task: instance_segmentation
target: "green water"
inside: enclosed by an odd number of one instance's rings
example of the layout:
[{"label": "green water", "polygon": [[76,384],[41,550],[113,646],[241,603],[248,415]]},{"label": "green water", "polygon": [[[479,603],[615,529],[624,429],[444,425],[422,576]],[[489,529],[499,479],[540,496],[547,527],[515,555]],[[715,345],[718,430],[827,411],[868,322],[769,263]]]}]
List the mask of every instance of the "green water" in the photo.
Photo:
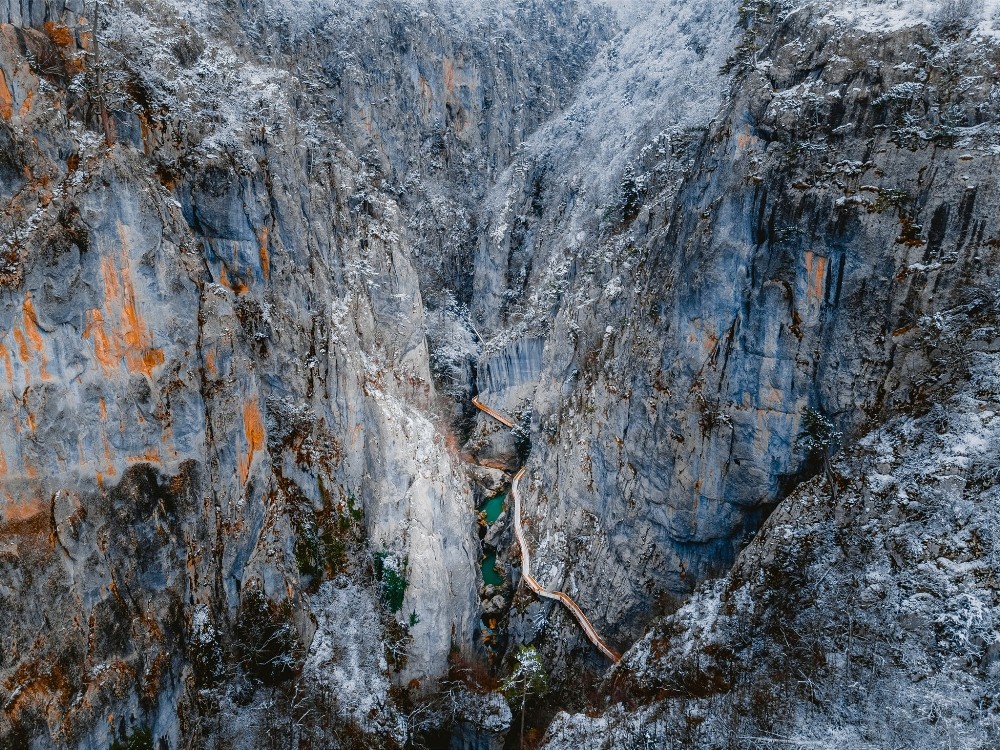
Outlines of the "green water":
[{"label": "green water", "polygon": [[480,508],[485,514],[487,523],[492,523],[496,521],[503,509],[506,495],[501,494],[486,501]]},{"label": "green water", "polygon": [[504,579],[498,575],[495,569],[496,555],[491,553],[482,561],[482,572],[484,583],[491,585],[498,586],[504,584]]}]

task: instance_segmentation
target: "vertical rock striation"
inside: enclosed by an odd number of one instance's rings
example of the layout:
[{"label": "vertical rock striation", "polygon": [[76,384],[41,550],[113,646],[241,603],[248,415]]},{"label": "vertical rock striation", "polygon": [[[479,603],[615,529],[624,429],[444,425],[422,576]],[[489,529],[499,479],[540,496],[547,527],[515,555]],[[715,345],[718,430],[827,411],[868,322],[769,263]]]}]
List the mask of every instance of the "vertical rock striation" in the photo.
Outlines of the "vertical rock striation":
[{"label": "vertical rock striation", "polygon": [[[652,13],[624,35],[618,56],[600,60],[566,114],[542,131],[492,195],[493,222],[482,238],[479,325],[505,343],[518,336],[545,337],[544,367],[533,401],[531,480],[525,511],[545,581],[569,591],[602,629],[628,642],[660,608],[673,608],[698,582],[727,570],[750,533],[795,484],[815,470],[794,447],[805,408],[820,409],[849,437],[872,421],[924,402],[939,355],[926,342],[937,315],[978,301],[991,282],[997,251],[988,229],[995,202],[992,101],[982,76],[997,53],[992,41],[924,17],[864,27],[865,9],[842,14],[826,6],[767,4],[747,13],[742,40],[726,34],[736,27],[736,4],[703,9],[676,2],[673,17]],[[611,117],[592,125],[585,115],[610,102],[639,108],[645,80],[651,102],[689,101],[693,105],[613,127]],[[639,44],[652,37],[671,47],[686,67],[669,84],[654,77]],[[550,642],[553,654],[572,650],[572,623],[558,621]],[[596,163],[575,160],[577,138]],[[963,377],[962,366],[940,377]]]},{"label": "vertical rock striation", "polygon": [[[486,174],[501,166],[526,133],[563,102],[580,66],[602,37],[607,14],[575,26],[541,3],[527,19],[501,8],[502,34],[481,45],[490,25],[385,2],[354,8],[249,5],[234,15],[220,4],[174,3],[106,12],[100,31],[103,87],[97,88],[91,35],[76,3],[5,5],[0,32],[0,136],[5,140],[0,189],[6,208],[0,272],[0,562],[4,611],[0,639],[0,744],[98,748],[146,734],[172,748],[195,737],[207,747],[283,745],[271,728],[248,719],[276,700],[314,718],[287,726],[301,737],[359,730],[377,742],[402,741],[411,730],[384,691],[389,679],[418,696],[447,673],[449,652],[473,651],[479,611],[474,507],[470,486],[440,418],[429,363],[421,286],[462,272],[455,239]],[[350,709],[328,711],[331,658],[309,650],[316,636],[328,646],[347,625],[318,608],[341,606],[320,579],[333,573],[348,577],[349,600],[363,606],[358,586],[374,591],[387,660],[364,661],[361,691],[381,706],[383,720],[361,728]],[[511,43],[519,30],[554,50],[572,36],[572,52],[540,58]],[[423,211],[446,207],[461,192],[456,220],[434,219],[435,232],[420,232]],[[108,132],[99,125],[100,104],[112,115]],[[567,28],[564,37],[544,38],[545,28]],[[295,703],[308,687],[312,709]],[[370,647],[345,637],[347,650]],[[378,51],[393,38],[393,55]]]},{"label": "vertical rock striation", "polygon": [[[739,562],[732,582],[774,568],[777,521],[739,557],[770,511],[819,467],[795,448],[807,407],[827,414],[848,443],[909,411],[929,430],[934,399],[954,396],[969,420],[991,405],[982,358],[995,351],[997,109],[990,72],[999,64],[996,30],[975,3],[820,3],[659,0],[653,4],[574,2],[223,2],[112,3],[95,31],[81,1],[0,3],[0,590],[0,747],[99,747],[148,739],[158,747],[396,746],[456,719],[456,745],[499,744],[513,717],[493,697],[467,695],[447,710],[426,700],[460,660],[482,656],[475,494],[458,448],[509,469],[531,442],[522,513],[539,581],[568,593],[617,647],[626,646],[703,582]],[[560,686],[579,696],[579,666],[598,666],[572,620],[549,604],[513,598],[509,586],[483,588],[498,649],[537,640]],[[474,418],[467,403],[473,394],[525,421],[516,438]],[[677,689],[636,663],[655,652],[650,635],[619,674],[653,690]],[[977,482],[970,504],[982,507],[992,473],[943,477],[944,499]],[[586,743],[613,720],[561,717],[556,727]],[[794,515],[786,503],[777,517],[788,526],[841,519],[848,506]],[[721,604],[722,586],[703,590],[671,625],[687,633],[689,613]],[[968,655],[986,674],[995,660],[980,629]],[[510,533],[499,527],[483,533],[504,567]],[[708,692],[724,694],[731,664],[721,657]],[[504,485],[501,473],[476,472],[491,494]],[[927,556],[889,555],[900,567],[939,559]],[[847,496],[867,503],[863,482]]]}]

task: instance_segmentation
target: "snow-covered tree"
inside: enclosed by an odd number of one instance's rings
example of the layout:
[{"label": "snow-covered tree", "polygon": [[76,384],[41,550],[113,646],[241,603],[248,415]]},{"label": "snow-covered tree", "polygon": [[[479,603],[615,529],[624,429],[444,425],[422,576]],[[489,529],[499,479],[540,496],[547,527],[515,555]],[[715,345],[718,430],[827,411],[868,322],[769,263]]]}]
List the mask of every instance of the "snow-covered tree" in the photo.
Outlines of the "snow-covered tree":
[{"label": "snow-covered tree", "polygon": [[480,344],[468,318],[468,311],[456,301],[450,291],[429,297],[425,316],[426,332],[430,354],[430,363],[440,390],[444,395],[457,399],[467,397],[466,390],[472,376],[471,364],[480,354]]},{"label": "snow-covered tree", "polygon": [[842,433],[837,431],[833,423],[819,411],[811,408],[806,408],[802,418],[800,433],[796,442],[796,450],[804,454],[806,458],[820,462],[826,478],[830,486],[832,496],[836,501],[836,487],[833,477],[830,459],[842,437]]},{"label": "snow-covered tree", "polygon": [[529,697],[544,695],[548,690],[548,680],[544,664],[537,649],[530,646],[521,646],[516,653],[514,670],[502,683],[502,690],[512,708],[520,706],[520,743],[523,748],[525,715],[525,710]]}]

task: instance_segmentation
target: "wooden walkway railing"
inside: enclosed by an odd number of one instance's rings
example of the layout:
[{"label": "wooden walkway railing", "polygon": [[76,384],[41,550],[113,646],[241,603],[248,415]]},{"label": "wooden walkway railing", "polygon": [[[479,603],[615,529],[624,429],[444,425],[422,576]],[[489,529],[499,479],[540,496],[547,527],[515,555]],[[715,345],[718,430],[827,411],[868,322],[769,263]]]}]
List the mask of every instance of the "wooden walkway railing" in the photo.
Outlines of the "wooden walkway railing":
[{"label": "wooden walkway railing", "polygon": [[515,423],[507,417],[499,412],[484,404],[479,400],[478,396],[472,398],[473,405],[504,425],[511,428],[515,427]]}]

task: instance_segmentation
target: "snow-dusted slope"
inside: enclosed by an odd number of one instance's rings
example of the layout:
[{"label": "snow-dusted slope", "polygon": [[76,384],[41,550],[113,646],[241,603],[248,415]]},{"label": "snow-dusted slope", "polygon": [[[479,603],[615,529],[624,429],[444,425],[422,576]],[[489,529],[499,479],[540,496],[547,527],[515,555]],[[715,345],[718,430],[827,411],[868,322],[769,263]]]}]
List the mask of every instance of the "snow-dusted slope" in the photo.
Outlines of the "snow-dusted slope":
[{"label": "snow-dusted slope", "polygon": [[[452,272],[453,234],[492,171],[505,167],[511,149],[563,102],[611,23],[611,10],[536,2],[489,13],[492,24],[388,2],[324,5],[209,2],[101,3],[99,87],[91,28],[79,1],[0,4],[11,25],[0,28],[0,192],[6,217],[0,242],[0,635],[0,747],[100,747],[148,734],[157,747],[289,746],[261,716],[288,715],[291,732],[307,731],[328,747],[343,733],[378,746],[413,729],[388,706],[405,693],[417,697],[435,690],[455,653],[476,654],[479,619],[476,524],[472,490],[431,376],[422,291]],[[323,581],[340,574],[368,592],[342,601],[373,605],[380,625],[313,660],[307,658],[318,627],[321,647],[345,621],[313,609],[344,605],[338,595],[313,597]],[[368,685],[373,696],[329,713],[330,694],[342,683]],[[377,654],[359,654],[375,645],[392,665],[393,695]],[[411,230],[441,206],[450,219],[434,216],[426,233]],[[322,672],[342,656],[344,669],[327,680]],[[374,704],[386,720],[361,726]]]},{"label": "snow-dusted slope", "polygon": [[[936,14],[868,31],[857,15],[840,16],[834,4],[742,3],[747,26],[729,29],[729,55],[709,44],[697,59],[698,31],[725,30],[725,7],[694,5],[669,17],[685,20],[660,39],[652,14],[618,41],[624,49],[654,50],[649,65],[623,66],[617,79],[602,57],[565,114],[538,132],[495,193],[477,264],[478,322],[500,334],[485,350],[490,374],[506,370],[517,385],[498,397],[520,398],[526,387],[514,374],[538,373],[532,407],[532,447],[523,509],[540,571],[572,595],[603,633],[618,633],[624,647],[655,609],[676,606],[700,580],[724,572],[760,521],[813,468],[795,446],[806,408],[823,410],[849,436],[925,396],[937,354],[925,347],[915,322],[965,303],[970,290],[994,284],[998,244],[991,229],[998,212],[995,161],[998,127],[992,77],[998,53],[992,41],[942,23]],[[539,607],[511,615],[510,632],[545,644],[554,663],[572,660],[580,645],[559,615]],[[698,79],[661,82],[662,98],[674,106],[659,109],[654,85],[628,122],[618,117],[631,83],[658,81],[663,70],[677,71],[659,54],[666,48],[699,71]],[[524,345],[544,339],[541,369]],[[602,120],[572,122],[574,112],[600,112]],[[671,99],[675,91],[689,96],[690,110]],[[625,43],[648,32],[647,45]]]},{"label": "snow-dusted slope", "polygon": [[[847,23],[861,31],[895,31],[918,24],[927,23],[992,37],[1000,33],[1000,3],[995,0],[847,0],[847,2],[830,3],[830,17]],[[799,8],[807,3],[798,3]]]},{"label": "snow-dusted slope", "polygon": [[[82,0],[0,0],[0,76],[0,699],[0,748],[210,747],[388,748],[424,740],[493,750],[513,723],[541,734],[555,707],[573,707],[548,732],[552,747],[820,745],[887,747],[996,746],[996,370],[1000,203],[996,1],[410,0],[109,0],[101,3],[101,79]],[[519,591],[507,513],[481,531],[475,507],[505,487],[501,469],[465,470],[468,458],[517,466],[530,441],[522,514],[539,579],[572,595],[599,631],[630,657],[602,684],[604,663],[564,612]],[[806,407],[822,410],[845,435],[837,500],[795,445]],[[506,704],[495,688],[523,643],[539,647],[553,687],[546,703]],[[523,406],[515,434],[493,435],[466,412],[476,387],[507,413]],[[486,586],[479,565],[494,550],[506,581]]]},{"label": "snow-dusted slope", "polygon": [[[619,202],[625,168],[634,165],[643,149],[661,157],[670,151],[672,140],[683,140],[686,131],[705,127],[720,109],[730,79],[721,71],[738,38],[736,0],[701,4],[675,0],[662,0],[648,4],[625,31],[605,48],[581,84],[578,94],[564,112],[524,142],[515,160],[490,191],[483,214],[486,224],[477,254],[473,317],[483,330],[498,337],[490,346],[493,351],[520,333],[518,324],[536,328],[549,323],[554,303],[567,286],[570,266],[595,255],[605,213]],[[559,210],[534,217],[542,204],[559,206]],[[511,303],[507,285],[526,292]]]},{"label": "snow-dusted slope", "polygon": [[[825,482],[813,480],[784,501],[727,577],[703,586],[680,611],[659,624],[628,653],[611,679],[617,697],[626,701],[598,720],[564,714],[549,728],[546,748],[628,748],[646,738],[700,748],[765,747],[884,750],[888,748],[985,750],[1000,743],[1000,604],[996,578],[1000,556],[1000,355],[966,352],[971,378],[921,417],[901,417],[861,438],[835,465],[840,487],[836,501]],[[951,317],[937,335],[957,332]],[[997,298],[982,301],[997,311]]]}]

